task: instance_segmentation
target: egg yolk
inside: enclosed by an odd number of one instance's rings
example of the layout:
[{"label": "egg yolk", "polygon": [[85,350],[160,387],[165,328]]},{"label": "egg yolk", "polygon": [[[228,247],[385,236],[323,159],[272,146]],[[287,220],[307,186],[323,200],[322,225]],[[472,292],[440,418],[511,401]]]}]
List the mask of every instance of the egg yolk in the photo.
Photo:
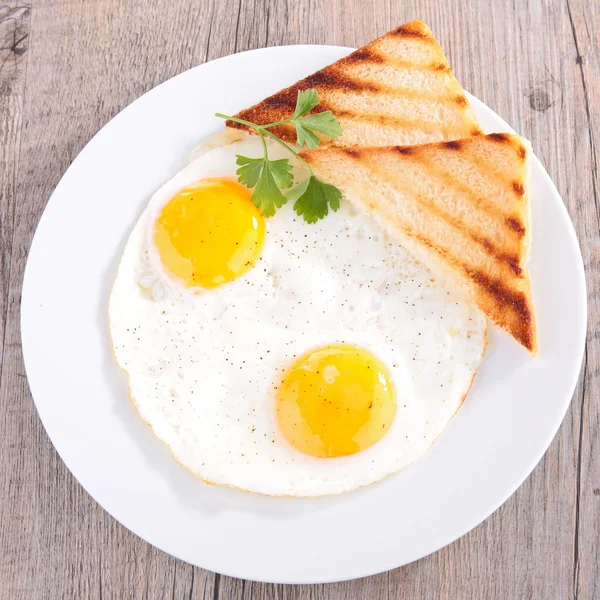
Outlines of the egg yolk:
[{"label": "egg yolk", "polygon": [[265,222],[260,212],[251,200],[251,193],[247,188],[234,181],[212,179],[203,181],[182,190],[165,205],[155,225],[154,241],[165,268],[188,287],[195,286],[214,288],[243,274],[255,263],[260,254],[265,232]]},{"label": "egg yolk", "polygon": [[318,457],[335,457],[353,454],[372,446],[386,433],[392,423],[396,409],[395,396],[389,373],[385,365],[368,351],[354,346],[340,344],[325,347],[308,353],[297,360],[285,374],[277,392],[277,411],[280,427],[288,441],[301,452]]}]

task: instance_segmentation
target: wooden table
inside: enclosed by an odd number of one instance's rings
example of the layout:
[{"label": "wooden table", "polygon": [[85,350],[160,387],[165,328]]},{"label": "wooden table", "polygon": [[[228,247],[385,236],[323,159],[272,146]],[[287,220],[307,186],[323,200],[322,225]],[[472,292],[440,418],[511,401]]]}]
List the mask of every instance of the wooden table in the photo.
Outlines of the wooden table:
[{"label": "wooden table", "polygon": [[[600,469],[599,332],[600,208],[597,146],[600,142],[600,3],[596,0],[492,0],[331,1],[294,0],[1,0],[0,13],[0,599],[219,599],[372,598],[433,599],[600,598]],[[282,586],[244,582],[195,568],[154,549],[108,516],[79,486],[54,451],[35,411],[22,364],[19,325],[20,288],[29,245],[45,203],[70,163],[97,130],[134,99],[173,75],[211,59],[249,49],[283,44],[320,43],[357,46],[416,16],[426,21],[444,46],[460,82],[528,138],[562,194],[581,242],[589,290],[589,334],[583,371],[568,414],[547,454],[518,492],[484,524],[440,552],[396,571],[352,582],[314,586]]]}]

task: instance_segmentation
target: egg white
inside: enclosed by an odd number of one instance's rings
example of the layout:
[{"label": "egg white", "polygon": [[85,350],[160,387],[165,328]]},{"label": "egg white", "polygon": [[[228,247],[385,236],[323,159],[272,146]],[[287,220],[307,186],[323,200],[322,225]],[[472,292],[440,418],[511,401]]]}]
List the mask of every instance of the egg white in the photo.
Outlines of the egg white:
[{"label": "egg white", "polygon": [[[129,237],[109,302],[110,329],[116,361],[129,374],[130,396],[140,414],[161,440],[168,444],[177,461],[204,480],[271,495],[314,496],[344,492],[377,481],[418,459],[441,433],[466,396],[485,349],[486,320],[480,311],[435,277],[375,223],[344,200],[339,211],[310,226],[286,205],[269,222],[260,260],[245,275],[221,287],[204,291],[184,288],[164,270],[152,243],[152,228],[160,210],[179,190],[207,177],[235,177],[235,155],[261,156],[259,141],[251,138],[196,154],[194,160],[155,194]],[[391,428],[378,443],[359,453],[341,458],[316,458],[297,451],[280,433],[276,419],[275,390],[287,366],[309,349],[344,341],[368,349],[384,361],[391,373],[398,406]],[[272,158],[286,156],[278,147],[270,145]]]}]

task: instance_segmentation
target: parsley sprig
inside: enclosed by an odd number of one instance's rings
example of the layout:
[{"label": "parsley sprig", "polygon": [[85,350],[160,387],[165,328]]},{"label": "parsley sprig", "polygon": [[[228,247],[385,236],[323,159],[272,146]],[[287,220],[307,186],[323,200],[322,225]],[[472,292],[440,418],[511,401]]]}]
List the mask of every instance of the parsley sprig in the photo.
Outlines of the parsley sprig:
[{"label": "parsley sprig", "polygon": [[[264,155],[259,158],[252,158],[240,155],[236,156],[239,167],[237,173],[239,182],[250,188],[254,188],[252,200],[265,216],[271,216],[288,201],[294,201],[294,211],[308,223],[314,223],[326,216],[330,210],[337,211],[340,205],[341,193],[339,189],[320,180],[314,173],[309,163],[304,159],[290,146],[269,130],[274,127],[289,124],[295,127],[298,146],[316,149],[320,142],[317,132],[334,139],[342,134],[341,126],[331,111],[307,114],[319,104],[317,90],[311,89],[299,92],[294,113],[290,118],[265,125],[258,125],[248,121],[219,113],[215,116],[248,126],[256,131],[262,142]],[[300,184],[293,188],[292,166],[289,159],[269,160],[266,138],[272,139],[285,148],[309,170],[309,177]]]}]

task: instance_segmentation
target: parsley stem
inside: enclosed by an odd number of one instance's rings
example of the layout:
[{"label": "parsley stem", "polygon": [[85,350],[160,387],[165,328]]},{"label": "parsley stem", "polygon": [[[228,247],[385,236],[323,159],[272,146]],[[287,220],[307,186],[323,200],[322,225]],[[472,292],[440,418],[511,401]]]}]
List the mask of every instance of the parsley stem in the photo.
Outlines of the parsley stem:
[{"label": "parsley stem", "polygon": [[257,129],[262,129],[264,133],[285,148],[299,160],[309,171],[312,176],[313,171],[309,163],[305,160],[292,148],[282,140],[272,133],[270,131],[266,130],[262,127],[258,127]]},{"label": "parsley stem", "polygon": [[251,127],[255,129],[261,128],[266,129],[274,127],[291,123],[292,119],[290,118],[264,125],[258,125],[254,123],[245,120],[230,116],[220,113],[215,113],[215,116],[228,120],[230,120]]},{"label": "parsley stem", "polygon": [[245,120],[230,116],[220,113],[215,113],[215,117],[216,116],[223,119],[229,120],[248,126],[252,128],[257,129],[258,127],[257,125],[251,122]]},{"label": "parsley stem", "polygon": [[265,138],[263,133],[259,130],[258,129],[258,133],[260,137],[261,141],[263,145],[264,152],[264,156],[268,161],[268,151]]},{"label": "parsley stem", "polygon": [[286,143],[268,130],[269,127],[290,122],[290,119],[278,122],[260,126],[248,121],[220,113],[215,113],[215,116],[224,119],[233,121],[247,126],[257,131],[261,138],[265,147],[265,157],[266,155],[266,147],[264,137],[266,135],[284,147],[300,161],[309,171],[311,175],[313,175],[313,171],[309,163],[306,161]]},{"label": "parsley stem", "polygon": [[286,119],[261,126],[266,129],[271,128],[282,125],[289,124],[293,121],[292,120],[291,118],[287,119]]}]

